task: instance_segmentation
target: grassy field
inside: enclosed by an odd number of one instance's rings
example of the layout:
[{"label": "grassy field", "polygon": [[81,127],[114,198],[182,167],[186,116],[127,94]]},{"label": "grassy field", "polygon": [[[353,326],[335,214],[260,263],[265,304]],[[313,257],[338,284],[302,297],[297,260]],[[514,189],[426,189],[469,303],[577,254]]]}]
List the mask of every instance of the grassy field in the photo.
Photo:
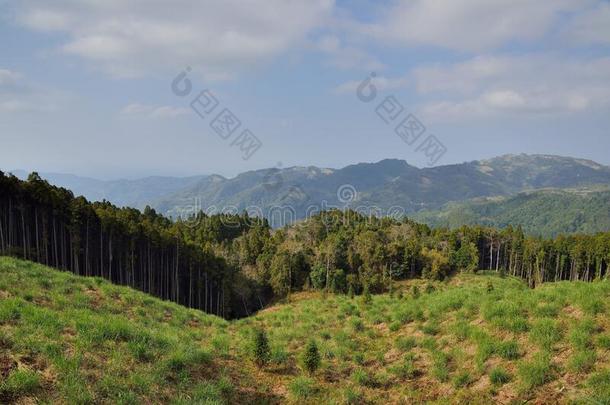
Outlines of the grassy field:
[{"label": "grassy field", "polygon": [[[419,280],[397,284],[394,294],[355,298],[306,292],[292,295],[289,302],[273,306],[249,318],[230,322],[159,300],[100,279],[83,278],[12,258],[0,258],[0,403],[246,403],[478,403],[559,403],[610,404],[610,282],[548,284],[531,291],[519,280],[491,275],[459,275],[444,283],[429,283]],[[254,331],[263,327],[270,341],[269,363],[259,368],[253,360]],[[320,366],[313,374],[304,370],[302,359],[306,347],[313,340],[321,356]]]}]

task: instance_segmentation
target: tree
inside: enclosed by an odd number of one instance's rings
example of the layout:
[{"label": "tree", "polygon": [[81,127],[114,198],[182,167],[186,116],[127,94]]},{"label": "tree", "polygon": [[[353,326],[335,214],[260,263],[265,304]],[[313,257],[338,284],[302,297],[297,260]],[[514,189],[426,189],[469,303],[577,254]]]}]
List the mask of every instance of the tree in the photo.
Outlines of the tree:
[{"label": "tree", "polygon": [[478,269],[479,261],[479,252],[475,244],[471,242],[467,243],[463,243],[461,247],[452,255],[452,261],[454,266],[458,269],[462,271],[469,272],[474,272]]},{"label": "tree", "polygon": [[309,374],[313,374],[319,368],[321,360],[318,348],[316,342],[312,338],[308,343],[302,356],[302,363],[303,367]]},{"label": "tree", "polygon": [[253,350],[254,360],[255,364],[259,367],[263,367],[269,362],[270,356],[270,350],[267,335],[263,328],[255,330],[254,335]]}]

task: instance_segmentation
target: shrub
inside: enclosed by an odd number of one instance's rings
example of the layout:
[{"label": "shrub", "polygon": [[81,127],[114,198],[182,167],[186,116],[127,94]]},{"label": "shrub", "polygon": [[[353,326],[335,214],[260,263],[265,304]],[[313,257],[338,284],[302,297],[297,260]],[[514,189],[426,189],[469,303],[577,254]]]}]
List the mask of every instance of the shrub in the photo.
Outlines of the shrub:
[{"label": "shrub", "polygon": [[430,321],[425,324],[421,327],[422,332],[423,332],[428,335],[434,335],[438,334],[440,329],[439,328],[438,324],[435,322]]},{"label": "shrub", "polygon": [[420,292],[418,286],[414,285],[413,285],[411,289],[411,294],[414,299],[416,299],[420,297]]},{"label": "shrub", "polygon": [[417,375],[417,371],[414,363],[415,357],[411,354],[409,354],[404,356],[403,360],[398,364],[391,367],[389,371],[394,374],[400,378],[407,379],[411,379]]},{"label": "shrub", "polygon": [[395,344],[398,349],[402,351],[406,352],[410,350],[416,346],[416,341],[414,337],[405,337],[399,336],[396,340]]},{"label": "shrub", "polygon": [[454,387],[457,388],[462,388],[467,386],[471,383],[472,379],[470,374],[466,371],[462,371],[454,377],[453,382]]},{"label": "shrub", "polygon": [[591,402],[597,404],[606,405],[610,404],[610,369],[606,369],[592,375],[587,382],[588,387],[591,389],[592,393]]},{"label": "shrub", "polygon": [[546,354],[539,353],[530,361],[521,363],[518,368],[519,375],[524,389],[529,391],[534,388],[544,384],[550,380],[552,376],[552,369],[549,356]]},{"label": "shrub", "polygon": [[16,369],[11,371],[6,380],[0,383],[0,397],[6,397],[10,399],[15,399],[22,396],[34,393],[40,386],[40,379],[37,373],[27,370],[22,370]]},{"label": "shrub", "polygon": [[360,368],[355,370],[352,374],[352,378],[355,383],[359,385],[364,386],[371,385],[371,379],[369,375],[366,371],[366,370]]},{"label": "shrub", "polygon": [[255,364],[259,367],[263,367],[269,362],[270,356],[270,350],[268,340],[266,333],[263,329],[257,329],[254,334],[253,351],[253,355]]},{"label": "shrub", "polygon": [[354,388],[349,387],[345,390],[344,395],[345,403],[348,405],[354,405],[363,403],[363,396],[361,392],[353,389]]},{"label": "shrub", "polygon": [[361,332],[365,330],[364,325],[361,319],[359,318],[352,318],[350,321],[350,323],[352,327],[355,332]]},{"label": "shrub", "polygon": [[557,323],[557,322],[551,319],[542,319],[534,324],[530,333],[530,338],[533,342],[537,344],[542,348],[546,350],[552,349],[553,345],[558,342],[561,338],[561,332]]},{"label": "shrub", "polygon": [[597,342],[600,347],[604,349],[610,350],[610,335],[602,335],[598,337]]},{"label": "shrub", "polygon": [[289,390],[292,396],[293,396],[297,399],[307,399],[313,396],[317,391],[314,381],[312,379],[304,377],[296,377],[289,385]]},{"label": "shrub", "polygon": [[513,360],[518,359],[521,355],[517,341],[505,341],[498,344],[496,348],[496,353],[504,359],[509,360]]},{"label": "shrub", "polygon": [[493,384],[497,385],[501,385],[505,384],[509,382],[511,378],[507,371],[500,367],[495,367],[497,368],[492,369],[490,373],[490,380]]},{"label": "shrub", "polygon": [[436,378],[441,382],[447,382],[449,375],[449,368],[448,370],[449,357],[446,353],[440,352],[436,352],[432,354],[433,359],[433,363],[432,374]]},{"label": "shrub", "polygon": [[372,302],[372,296],[369,289],[368,285],[365,285],[364,288],[363,294],[363,298],[362,300],[365,305],[370,305]]},{"label": "shrub", "polygon": [[575,352],[570,360],[569,365],[570,369],[576,372],[584,373],[591,370],[595,364],[596,359],[596,355],[595,351],[589,350],[584,350]]},{"label": "shrub", "polygon": [[319,368],[321,359],[317,345],[314,340],[310,340],[307,345],[303,354],[302,361],[303,366],[306,371],[310,374],[312,374]]},{"label": "shrub", "polygon": [[288,359],[288,354],[286,350],[280,347],[275,346],[271,349],[270,356],[270,362],[274,364],[279,365],[286,364],[286,363]]}]

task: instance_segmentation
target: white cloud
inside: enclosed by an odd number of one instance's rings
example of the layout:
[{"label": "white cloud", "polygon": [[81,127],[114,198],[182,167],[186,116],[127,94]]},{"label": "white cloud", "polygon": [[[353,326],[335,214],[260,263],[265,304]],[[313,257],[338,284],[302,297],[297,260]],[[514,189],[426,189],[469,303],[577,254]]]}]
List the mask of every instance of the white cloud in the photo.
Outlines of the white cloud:
[{"label": "white cloud", "polygon": [[67,34],[67,40],[61,48],[64,52],[86,58],[115,76],[137,76],[153,72],[172,70],[191,65],[210,77],[224,77],[249,68],[254,64],[264,62],[290,49],[306,38],[310,31],[321,25],[333,10],[334,0],[187,0],[172,1],[152,0],[112,0],[94,1],[60,0],[51,2],[40,0],[26,0],[16,5],[17,20],[29,28],[45,31],[57,31]]},{"label": "white cloud", "polygon": [[576,113],[596,109],[606,109],[610,107],[610,58],[600,58],[588,60],[572,60],[554,55],[526,55],[518,57],[510,56],[497,56],[479,57],[449,66],[435,66],[428,68],[418,68],[412,72],[417,90],[426,101],[423,109],[425,113],[438,117],[477,116],[511,113]]},{"label": "white cloud", "polygon": [[359,31],[378,39],[412,46],[429,45],[464,51],[480,51],[494,49],[512,41],[528,41],[537,39],[545,35],[562,14],[579,9],[594,0],[467,0],[398,0],[379,21],[361,26]]},{"label": "white cloud", "polygon": [[156,106],[133,103],[124,107],[121,111],[121,115],[137,116],[141,116],[149,118],[173,118],[190,113],[190,109],[170,106]]}]

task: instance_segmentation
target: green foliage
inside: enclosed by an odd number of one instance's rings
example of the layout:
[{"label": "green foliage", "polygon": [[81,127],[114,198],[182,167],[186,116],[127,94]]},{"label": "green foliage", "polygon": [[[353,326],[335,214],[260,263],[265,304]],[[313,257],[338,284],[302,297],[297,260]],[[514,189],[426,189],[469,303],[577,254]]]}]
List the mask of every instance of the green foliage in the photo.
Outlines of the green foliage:
[{"label": "green foliage", "polygon": [[555,343],[556,343],[561,339],[562,335],[560,327],[556,321],[548,318],[544,318],[534,323],[529,335],[531,340],[543,349],[548,350],[552,349]]},{"label": "green foliage", "polygon": [[494,367],[490,372],[489,377],[490,375],[490,380],[493,384],[498,385],[503,385],[509,382],[510,382],[511,378],[510,374],[504,369],[500,367]]},{"label": "green foliage", "polygon": [[289,385],[289,389],[290,393],[295,399],[300,400],[305,400],[309,399],[315,395],[318,390],[315,383],[311,378],[301,377],[296,377]]},{"label": "green foliage", "polygon": [[452,264],[462,271],[469,272],[474,272],[478,269],[479,263],[479,253],[478,249],[475,244],[470,242],[471,243],[464,243],[454,254],[452,258]]},{"label": "green foliage", "polygon": [[31,371],[23,369],[13,369],[6,378],[6,380],[0,382],[0,400],[3,398],[14,400],[22,396],[29,395],[33,395],[40,387],[40,379],[39,375]]},{"label": "green foliage", "polygon": [[304,369],[310,374],[314,374],[317,369],[319,368],[321,361],[320,355],[317,344],[314,340],[310,340],[307,344],[301,358],[301,362]]},{"label": "green foliage", "polygon": [[256,329],[254,332],[253,351],[253,355],[255,364],[259,367],[263,367],[269,362],[270,358],[270,349],[268,339],[266,332],[262,329]]},{"label": "green foliage", "polygon": [[519,365],[518,372],[523,389],[527,391],[531,390],[550,381],[553,375],[552,371],[553,371],[549,355],[545,353],[537,353],[532,360],[523,362]]}]

